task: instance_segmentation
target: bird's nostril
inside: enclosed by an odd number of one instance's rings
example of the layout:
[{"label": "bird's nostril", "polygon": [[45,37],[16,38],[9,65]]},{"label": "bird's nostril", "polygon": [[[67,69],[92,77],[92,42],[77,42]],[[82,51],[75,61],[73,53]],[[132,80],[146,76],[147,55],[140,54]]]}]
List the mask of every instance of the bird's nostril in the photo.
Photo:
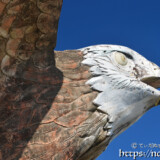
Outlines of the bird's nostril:
[{"label": "bird's nostril", "polygon": [[136,78],[138,78],[140,74],[139,73],[138,69],[135,67],[132,69],[136,72],[135,73]]}]

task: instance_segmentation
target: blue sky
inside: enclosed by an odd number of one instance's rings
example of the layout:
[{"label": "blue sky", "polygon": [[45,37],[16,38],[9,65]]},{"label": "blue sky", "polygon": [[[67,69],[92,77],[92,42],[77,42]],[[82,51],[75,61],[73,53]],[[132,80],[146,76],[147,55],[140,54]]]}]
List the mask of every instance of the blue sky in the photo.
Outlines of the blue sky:
[{"label": "blue sky", "polygon": [[[152,61],[160,66],[160,0],[111,0],[71,0],[67,1],[64,1],[62,9],[60,21],[58,34],[57,45],[56,50],[75,49],[91,45],[100,44],[115,44],[122,45],[126,46],[135,50],[144,56],[151,61]],[[153,143],[160,144],[160,106],[159,106],[152,109],[148,112],[136,123],[124,132],[114,140],[111,143],[107,149],[97,160],[130,160],[134,158],[119,158],[119,149],[127,151],[146,151],[150,148],[143,149],[139,147],[136,149],[131,149],[131,144],[135,142],[138,144],[142,144],[148,145],[149,143]],[[136,158],[140,160],[144,159],[151,160],[155,158]],[[152,148],[153,151],[157,149]],[[160,151],[160,147],[159,149],[156,151]]]}]

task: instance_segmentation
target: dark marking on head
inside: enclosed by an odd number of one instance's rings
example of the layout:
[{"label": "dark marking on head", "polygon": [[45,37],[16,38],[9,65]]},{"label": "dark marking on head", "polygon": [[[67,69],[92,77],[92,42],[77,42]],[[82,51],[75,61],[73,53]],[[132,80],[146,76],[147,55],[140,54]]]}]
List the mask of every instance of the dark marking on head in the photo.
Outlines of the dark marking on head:
[{"label": "dark marking on head", "polygon": [[132,60],[133,60],[133,56],[130,55],[130,54],[122,52],[126,57]]},{"label": "dark marking on head", "polygon": [[133,67],[133,71],[134,70],[136,74],[135,73],[136,78],[138,78],[140,74],[139,73],[138,69],[135,67]]}]

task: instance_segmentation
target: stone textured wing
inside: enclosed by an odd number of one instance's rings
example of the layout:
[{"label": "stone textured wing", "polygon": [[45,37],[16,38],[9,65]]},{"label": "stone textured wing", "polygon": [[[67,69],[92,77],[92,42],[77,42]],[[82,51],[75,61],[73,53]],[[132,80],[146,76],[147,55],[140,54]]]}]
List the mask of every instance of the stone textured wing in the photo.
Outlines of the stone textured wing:
[{"label": "stone textured wing", "polygon": [[[99,155],[102,149],[98,150],[96,146],[105,140],[107,136],[107,132],[103,128],[107,120],[107,115],[96,111],[97,107],[92,103],[97,95],[97,92],[90,89],[90,87],[85,84],[88,79],[91,75],[90,75],[88,67],[81,65],[82,57],[82,53],[75,51],[66,51],[62,52],[55,52],[55,56],[56,68],[52,64],[46,68],[37,68],[33,62],[33,59],[27,61],[25,67],[17,66],[18,67],[23,68],[23,72],[15,77],[8,77],[4,75],[1,78],[1,102],[1,108],[0,127],[1,133],[0,138],[1,148],[0,146],[2,159],[15,159],[19,158],[24,159],[78,159],[82,156],[82,159],[89,159],[93,156],[94,158]],[[104,151],[105,146],[100,144]],[[93,154],[92,150],[88,151],[93,148],[95,153]]]},{"label": "stone textured wing", "polygon": [[13,160],[17,159],[26,160],[34,159],[38,160],[41,159],[46,160],[53,159],[64,160],[73,159],[71,160],[82,159],[89,160],[98,156],[105,148],[103,142],[106,141],[107,133],[103,128],[107,120],[107,115],[97,111],[97,107],[92,103],[98,92],[92,90],[86,85],[86,81],[90,78],[89,68],[81,64],[83,57],[82,52],[78,51],[72,51],[56,52],[53,55],[53,50],[55,46],[58,22],[62,1],[60,0],[27,0],[29,1],[15,0],[11,1],[7,0],[0,0],[0,63],[1,67],[0,78],[0,159],[5,160]]}]

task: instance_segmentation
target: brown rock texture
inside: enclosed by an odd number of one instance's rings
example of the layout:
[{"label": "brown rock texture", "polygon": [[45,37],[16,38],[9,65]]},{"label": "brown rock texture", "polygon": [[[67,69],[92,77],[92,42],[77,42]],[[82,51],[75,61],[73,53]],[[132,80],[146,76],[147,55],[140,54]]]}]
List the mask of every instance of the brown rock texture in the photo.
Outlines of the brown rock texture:
[{"label": "brown rock texture", "polygon": [[[92,102],[98,93],[85,84],[90,77],[89,68],[81,64],[83,57],[81,51],[64,51],[62,52],[55,52],[55,65],[48,61],[54,61],[53,57],[47,61],[50,65],[41,64],[43,58],[36,56],[31,56],[29,60],[25,62],[16,62],[8,56],[3,59],[3,63],[1,65],[2,71],[2,75],[0,79],[1,83],[0,102],[1,106],[0,107],[0,129],[1,133],[0,138],[0,149],[2,157],[7,160],[14,159],[28,160],[29,159],[40,159],[47,160],[51,159],[56,160],[66,160],[70,159],[74,160],[81,159],[89,159],[94,158],[100,154],[106,145],[101,146],[102,142],[107,138],[107,133],[103,128],[107,121],[108,116],[97,111],[97,107]],[[92,148],[95,149],[95,146],[98,153],[94,154],[92,152]],[[90,152],[93,154],[85,154]]]},{"label": "brown rock texture", "polygon": [[32,54],[35,52],[42,52],[42,50],[46,50],[51,53],[56,45],[56,41],[58,24],[59,17],[62,4],[62,0],[30,0],[26,1],[22,0],[0,0],[0,43],[1,52],[0,61],[3,57],[6,53],[7,54],[15,58],[25,60]]},{"label": "brown rock texture", "polygon": [[92,103],[98,93],[90,88],[85,82],[90,78],[89,68],[80,64],[84,57],[80,51],[65,51],[61,52],[55,51],[53,54],[53,50],[56,44],[56,40],[59,16],[62,4],[62,0],[0,0],[0,160],[86,160],[90,160],[98,156],[105,148],[108,142],[107,133],[103,128],[107,121],[107,115],[98,111],[96,106]]}]

